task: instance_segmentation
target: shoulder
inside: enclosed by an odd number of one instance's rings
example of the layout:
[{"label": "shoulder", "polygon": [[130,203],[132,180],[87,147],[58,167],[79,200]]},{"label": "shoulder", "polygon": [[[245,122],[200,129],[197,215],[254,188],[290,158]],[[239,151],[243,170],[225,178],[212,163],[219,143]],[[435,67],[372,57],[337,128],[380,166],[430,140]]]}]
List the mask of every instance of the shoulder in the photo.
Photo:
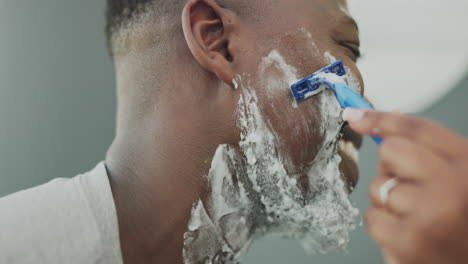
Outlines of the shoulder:
[{"label": "shoulder", "polygon": [[102,220],[97,217],[95,205],[99,205],[103,213],[110,211],[110,219],[112,219],[112,214],[115,210],[104,164],[100,163],[96,168],[89,172],[70,179],[56,179],[46,184],[30,189],[22,191],[0,199],[0,226],[2,230],[0,237],[0,256],[8,256],[12,259],[19,260],[14,262],[28,263],[35,258],[44,263],[57,263],[61,260],[75,258],[77,263],[90,262],[90,257],[99,255],[98,249],[102,248],[101,244],[104,236],[103,232],[111,232],[110,230],[102,227]]}]

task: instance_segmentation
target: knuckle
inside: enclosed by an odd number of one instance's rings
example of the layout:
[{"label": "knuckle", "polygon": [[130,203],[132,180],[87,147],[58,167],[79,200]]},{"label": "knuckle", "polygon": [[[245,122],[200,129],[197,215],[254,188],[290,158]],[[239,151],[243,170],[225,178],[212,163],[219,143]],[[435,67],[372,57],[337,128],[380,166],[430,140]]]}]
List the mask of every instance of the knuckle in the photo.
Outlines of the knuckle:
[{"label": "knuckle", "polygon": [[407,135],[410,138],[414,138],[421,134],[422,128],[423,126],[424,128],[424,122],[420,119],[413,117],[407,116],[407,117],[399,119],[398,125],[397,129],[398,129],[400,133]]},{"label": "knuckle", "polygon": [[420,131],[420,130],[423,126],[423,121],[420,119],[413,117],[409,117],[402,119],[402,122],[401,127],[406,130],[415,132]]},{"label": "knuckle", "polygon": [[379,113],[371,111],[367,111],[364,113],[363,120],[365,120],[367,125],[371,126],[375,126],[379,124],[382,119],[382,118]]}]

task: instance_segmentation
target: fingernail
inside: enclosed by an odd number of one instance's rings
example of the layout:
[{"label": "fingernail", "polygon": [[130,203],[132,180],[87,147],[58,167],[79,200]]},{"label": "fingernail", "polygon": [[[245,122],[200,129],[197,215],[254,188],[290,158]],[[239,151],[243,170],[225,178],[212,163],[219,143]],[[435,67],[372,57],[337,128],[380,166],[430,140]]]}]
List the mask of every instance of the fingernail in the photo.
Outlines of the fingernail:
[{"label": "fingernail", "polygon": [[350,108],[346,108],[343,112],[342,117],[344,121],[359,121],[364,117],[365,111],[363,110]]}]

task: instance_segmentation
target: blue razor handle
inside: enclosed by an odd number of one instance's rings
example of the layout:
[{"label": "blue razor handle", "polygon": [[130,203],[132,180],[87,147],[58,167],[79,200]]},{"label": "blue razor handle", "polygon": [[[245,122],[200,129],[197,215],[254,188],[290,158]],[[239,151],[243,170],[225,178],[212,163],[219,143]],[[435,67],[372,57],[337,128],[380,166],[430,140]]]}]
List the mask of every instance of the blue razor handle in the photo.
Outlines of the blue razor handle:
[{"label": "blue razor handle", "polygon": [[[357,92],[344,83],[334,83],[336,84],[324,83],[329,86],[336,96],[336,97],[343,109],[347,108],[366,109],[370,110],[374,110],[374,108]],[[379,145],[381,145],[383,141],[381,138],[376,137],[372,137],[375,142]]]},{"label": "blue razor handle", "polygon": [[[374,110],[374,108],[357,92],[344,83],[339,82],[335,83],[331,83],[323,78],[317,77],[321,73],[327,73],[334,74],[338,76],[342,76],[346,75],[346,69],[342,61],[340,60],[332,64],[305,78],[291,85],[291,90],[295,99],[299,103],[315,95],[321,91],[323,86],[327,86],[332,90],[341,106],[343,109],[348,108],[365,109]],[[384,141],[380,138],[376,137],[372,137],[379,146]]]}]

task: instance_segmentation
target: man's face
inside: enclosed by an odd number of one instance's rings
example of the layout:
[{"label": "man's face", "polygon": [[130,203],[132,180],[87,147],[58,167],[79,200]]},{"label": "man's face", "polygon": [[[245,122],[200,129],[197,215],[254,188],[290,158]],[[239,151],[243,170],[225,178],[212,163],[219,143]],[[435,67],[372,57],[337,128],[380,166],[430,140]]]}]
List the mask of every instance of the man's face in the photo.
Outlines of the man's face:
[{"label": "man's face", "polygon": [[[346,15],[345,2],[330,0],[283,0],[273,1],[263,0],[269,4],[256,22],[240,19],[239,31],[233,30],[234,35],[230,35],[234,72],[238,74],[232,83],[238,88],[236,93],[230,92],[229,102],[238,101],[235,107],[237,126],[241,129],[239,145],[219,145],[212,162],[209,174],[211,192],[203,202],[217,231],[221,233],[222,241],[228,241],[230,245],[238,245],[240,241],[252,241],[257,235],[274,234],[299,240],[308,253],[323,252],[344,248],[355,225],[356,210],[350,201],[339,168],[341,160],[337,152],[338,140],[343,123],[340,117],[341,108],[329,90],[300,104],[295,103],[289,87],[292,83],[328,65],[336,59],[344,60],[348,73],[347,80],[353,88],[360,89],[362,82],[355,63],[358,44],[357,28]],[[345,173],[349,178],[356,177],[352,169],[347,168]],[[223,109],[228,108],[228,115],[232,116],[231,107],[223,104]],[[196,230],[192,237],[198,237],[204,230]],[[192,216],[197,223],[199,214],[195,211]],[[350,167],[352,162],[341,162]]]},{"label": "man's face", "polygon": [[[242,46],[242,56],[238,61],[239,69],[236,71],[250,73],[249,78],[252,86],[255,90],[263,115],[276,137],[279,151],[283,157],[287,172],[291,175],[297,175],[301,181],[307,181],[307,177],[301,177],[306,171],[316,156],[324,141],[324,136],[327,132],[323,125],[322,105],[317,97],[310,98],[296,106],[289,88],[291,83],[309,75],[326,66],[335,60],[343,60],[347,68],[348,76],[348,82],[353,88],[363,92],[363,82],[356,64],[356,55],[359,51],[359,40],[357,27],[347,13],[346,2],[337,0],[284,0],[282,1],[273,1],[267,9],[265,17],[261,17],[262,22],[251,25],[241,25],[245,30],[241,32]],[[345,146],[340,153],[342,157],[341,168],[347,179],[352,185],[356,183],[357,179],[356,151],[351,144],[351,138],[358,138],[349,136],[346,143],[342,140],[340,144]],[[360,145],[357,139],[353,145]]]}]

